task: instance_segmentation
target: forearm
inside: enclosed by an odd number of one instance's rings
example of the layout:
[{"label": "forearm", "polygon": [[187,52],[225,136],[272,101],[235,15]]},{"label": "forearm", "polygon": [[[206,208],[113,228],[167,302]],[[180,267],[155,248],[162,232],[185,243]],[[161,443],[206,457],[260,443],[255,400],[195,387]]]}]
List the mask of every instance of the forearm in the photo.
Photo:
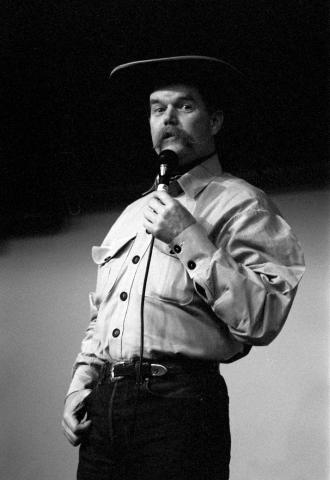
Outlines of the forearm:
[{"label": "forearm", "polygon": [[285,264],[285,259],[274,258],[271,252],[262,252],[256,246],[255,257],[255,262],[248,265],[238,262],[235,258],[236,249],[230,250],[221,245],[217,246],[210,241],[204,228],[196,223],[188,228],[174,239],[170,246],[173,252],[179,250],[176,254],[185,267],[195,286],[196,291],[212,309],[220,320],[227,324],[229,330],[236,339],[243,342],[258,345],[266,344],[273,340],[282,328],[295,295],[298,281],[302,274],[303,269],[301,263],[292,258],[291,266],[280,264],[281,259]]},{"label": "forearm", "polygon": [[76,391],[87,389],[93,389],[99,377],[99,372],[102,365],[102,362],[97,359],[92,363],[81,363],[87,361],[87,359],[83,359],[83,355],[79,354],[76,362],[73,369],[73,373],[72,378],[66,397],[72,393]]},{"label": "forearm", "polygon": [[92,291],[89,296],[90,304],[90,314],[91,318],[83,339],[81,345],[81,350],[76,359],[72,371],[72,378],[67,395],[67,396],[75,391],[92,388],[97,381],[100,370],[103,364],[103,361],[97,353],[97,347],[98,343],[95,339],[95,330],[98,312],[98,307],[95,301],[95,295]]}]

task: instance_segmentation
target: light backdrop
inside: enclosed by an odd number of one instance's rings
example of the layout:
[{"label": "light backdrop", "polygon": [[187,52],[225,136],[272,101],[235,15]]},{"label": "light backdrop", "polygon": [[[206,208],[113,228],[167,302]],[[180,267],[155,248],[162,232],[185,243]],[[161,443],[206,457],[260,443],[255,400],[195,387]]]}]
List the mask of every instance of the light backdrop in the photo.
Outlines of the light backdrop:
[{"label": "light backdrop", "polygon": [[[118,211],[108,213],[72,217],[70,227],[55,235],[32,237],[8,241],[0,248],[1,324],[0,372],[1,384],[0,407],[1,425],[0,432],[0,478],[7,480],[74,480],[77,461],[77,450],[67,443],[60,426],[64,397],[70,378],[70,371],[88,321],[88,292],[94,288],[96,271],[90,256],[91,246],[101,242]],[[254,348],[248,357],[236,363],[221,368],[229,387],[231,403],[232,450],[231,480],[328,480],[327,453],[329,446],[327,389],[329,360],[328,336],[329,306],[326,300],[329,287],[329,191],[307,191],[275,195],[275,200],[300,239],[306,255],[307,269],[290,316],[281,334],[270,346]]]}]

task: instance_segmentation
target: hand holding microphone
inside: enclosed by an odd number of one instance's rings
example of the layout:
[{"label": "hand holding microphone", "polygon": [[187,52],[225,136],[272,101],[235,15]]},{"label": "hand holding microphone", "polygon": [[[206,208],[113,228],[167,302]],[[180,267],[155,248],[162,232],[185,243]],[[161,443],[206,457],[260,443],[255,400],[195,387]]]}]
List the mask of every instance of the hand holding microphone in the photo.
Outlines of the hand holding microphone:
[{"label": "hand holding microphone", "polygon": [[180,233],[187,227],[196,222],[194,218],[186,208],[182,206],[180,202],[173,198],[166,192],[171,174],[178,163],[177,155],[171,150],[165,150],[159,154],[160,167],[159,180],[159,185],[156,191],[151,194],[150,200],[144,211],[144,226],[149,233],[160,240],[168,244]]}]

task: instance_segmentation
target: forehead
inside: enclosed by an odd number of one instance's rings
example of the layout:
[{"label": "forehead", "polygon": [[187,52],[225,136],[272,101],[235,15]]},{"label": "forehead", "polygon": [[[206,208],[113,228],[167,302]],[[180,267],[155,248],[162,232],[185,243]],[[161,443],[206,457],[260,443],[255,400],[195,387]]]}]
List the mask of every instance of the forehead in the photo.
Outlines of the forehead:
[{"label": "forehead", "polygon": [[150,102],[157,100],[164,99],[164,100],[168,99],[185,98],[189,98],[198,102],[202,102],[202,98],[197,88],[191,85],[183,84],[177,83],[179,84],[169,84],[156,87],[154,89],[150,95]]}]

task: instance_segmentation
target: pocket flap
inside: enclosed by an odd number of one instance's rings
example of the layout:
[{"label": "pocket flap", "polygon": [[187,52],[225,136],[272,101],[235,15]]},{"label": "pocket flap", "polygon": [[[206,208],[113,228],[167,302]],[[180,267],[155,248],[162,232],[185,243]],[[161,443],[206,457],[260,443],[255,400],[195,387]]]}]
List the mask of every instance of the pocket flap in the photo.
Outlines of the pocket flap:
[{"label": "pocket flap", "polygon": [[112,257],[116,256],[121,249],[130,241],[135,238],[136,234],[128,236],[113,240],[112,240],[110,245],[94,246],[92,248],[92,256],[93,260],[97,265],[101,266],[110,261]]}]

